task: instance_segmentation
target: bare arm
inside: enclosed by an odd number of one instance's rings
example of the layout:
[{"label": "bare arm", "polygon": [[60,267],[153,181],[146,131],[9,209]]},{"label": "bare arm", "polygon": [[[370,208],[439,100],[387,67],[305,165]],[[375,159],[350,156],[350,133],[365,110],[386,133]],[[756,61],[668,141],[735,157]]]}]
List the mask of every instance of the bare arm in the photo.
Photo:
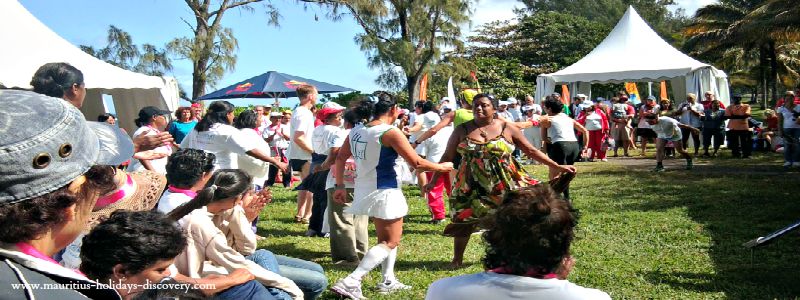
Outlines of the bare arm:
[{"label": "bare arm", "polygon": [[507,126],[506,128],[511,134],[512,140],[516,147],[517,147],[524,153],[529,157],[551,168],[557,168],[560,166],[558,164],[549,158],[546,154],[532,146],[529,142],[524,136],[520,129],[514,126]]},{"label": "bare arm", "polygon": [[[461,125],[455,129],[453,133],[450,137],[447,144],[445,151],[441,158],[439,162],[441,163],[448,162],[452,162],[457,154],[457,149],[458,145],[464,137],[466,130],[464,125]],[[429,184],[437,182],[440,175],[438,172],[433,174],[431,180],[429,180]]]},{"label": "bare arm", "polygon": [[330,150],[329,154],[324,162],[318,167],[320,171],[327,170],[331,168],[331,167],[335,162],[339,152],[341,148],[339,147],[331,147]]},{"label": "bare arm", "polygon": [[573,124],[574,128],[580,132],[585,138],[583,149],[584,151],[588,148],[589,142],[589,137],[588,130],[582,125],[578,122],[573,120]]},{"label": "bare arm", "polygon": [[280,169],[281,171],[285,172],[287,168],[287,164],[284,163],[275,158],[268,155],[265,151],[261,149],[256,148],[251,150],[245,153],[255,158],[274,165]]},{"label": "bare arm", "polygon": [[418,142],[422,142],[436,134],[440,130],[453,122],[455,114],[454,112],[450,112],[443,117],[440,122],[424,133],[415,140]]},{"label": "bare arm", "polygon": [[335,183],[337,187],[334,192],[334,201],[340,204],[343,204],[347,202],[347,191],[339,187],[344,186],[344,170],[345,164],[348,159],[352,157],[352,154],[350,146],[349,138],[347,138],[339,150],[336,156],[334,174],[335,179]]},{"label": "bare arm", "polygon": [[301,149],[310,153],[312,153],[313,149],[310,144],[307,140],[306,137],[305,132],[301,131],[295,131],[294,137],[293,138],[293,142],[297,144]]},{"label": "bare arm", "polygon": [[[416,119],[414,125],[409,128],[408,131],[409,132],[416,132],[421,130],[422,128],[422,123],[423,123],[420,119],[418,122]],[[422,116],[418,116],[417,118],[422,118]]]},{"label": "bare arm", "polygon": [[384,145],[389,145],[415,169],[422,171],[449,172],[452,168],[452,164],[438,164],[432,163],[420,157],[410,145],[404,135],[398,130],[393,128],[385,132],[381,138],[381,143]]}]

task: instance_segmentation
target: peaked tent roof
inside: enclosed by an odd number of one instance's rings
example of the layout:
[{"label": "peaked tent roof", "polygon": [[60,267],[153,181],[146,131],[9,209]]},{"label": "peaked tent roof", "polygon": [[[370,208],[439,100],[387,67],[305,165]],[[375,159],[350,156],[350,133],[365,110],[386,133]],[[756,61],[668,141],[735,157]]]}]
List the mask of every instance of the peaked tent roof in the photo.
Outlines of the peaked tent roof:
[{"label": "peaked tent roof", "polygon": [[1,0],[0,5],[0,40],[5,41],[4,46],[0,50],[0,82],[7,86],[30,87],[30,79],[37,69],[46,62],[67,62],[83,72],[86,88],[161,88],[165,86],[163,78],[153,76],[149,76],[125,70],[98,59],[84,52],[54,32],[40,21],[15,0]]},{"label": "peaked tent roof", "polygon": [[315,86],[318,92],[323,94],[340,92],[353,91],[353,89],[297,76],[282,73],[274,71],[267,72],[199,97],[198,100],[226,99],[245,98],[280,98],[297,97],[296,88],[303,84],[309,84]]},{"label": "peaked tent roof", "polygon": [[585,57],[568,67],[557,72],[543,75],[552,78],[556,83],[573,82],[588,82],[597,83],[635,81],[645,80],[654,81],[684,76],[694,70],[710,66],[692,58],[676,49],[661,38],[640,16],[633,7],[629,6],[622,18],[604,40]]}]

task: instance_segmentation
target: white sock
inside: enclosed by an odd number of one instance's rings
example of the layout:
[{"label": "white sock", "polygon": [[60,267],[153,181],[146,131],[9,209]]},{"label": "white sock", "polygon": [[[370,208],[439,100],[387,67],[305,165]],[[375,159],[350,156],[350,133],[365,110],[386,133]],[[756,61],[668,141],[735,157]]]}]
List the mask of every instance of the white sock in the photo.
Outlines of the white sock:
[{"label": "white sock", "polygon": [[387,257],[382,263],[382,273],[384,282],[389,281],[395,281],[396,279],[394,272],[394,265],[396,260],[397,254],[397,247],[391,250],[391,251]]},{"label": "white sock", "polygon": [[363,276],[380,264],[391,254],[391,250],[383,244],[379,244],[369,249],[369,250],[361,260],[358,266],[347,278],[353,280],[359,281],[360,282]]}]

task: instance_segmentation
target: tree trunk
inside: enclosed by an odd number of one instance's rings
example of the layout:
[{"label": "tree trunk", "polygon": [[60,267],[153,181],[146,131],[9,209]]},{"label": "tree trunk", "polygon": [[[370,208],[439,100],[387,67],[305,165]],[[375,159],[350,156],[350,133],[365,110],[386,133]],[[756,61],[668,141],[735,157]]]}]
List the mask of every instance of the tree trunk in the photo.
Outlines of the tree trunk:
[{"label": "tree trunk", "polygon": [[414,103],[419,99],[420,92],[419,87],[421,76],[412,76],[406,76],[407,82],[406,91],[408,94],[408,102],[409,109],[413,111],[414,107]]},{"label": "tree trunk", "polygon": [[777,87],[778,79],[777,70],[778,66],[777,65],[777,61],[775,45],[775,41],[770,41],[768,44],[768,50],[770,65],[770,72],[769,76],[771,83],[772,103],[777,103],[778,94]]},{"label": "tree trunk", "polygon": [[207,66],[208,60],[206,59],[200,59],[200,60],[193,62],[192,92],[192,99],[196,99],[204,95],[205,95],[206,79],[205,71]]},{"label": "tree trunk", "polygon": [[759,62],[759,85],[762,92],[762,102],[761,107],[767,107],[768,105],[767,101],[768,97],[767,84],[767,55],[765,47],[761,45],[760,49]]}]

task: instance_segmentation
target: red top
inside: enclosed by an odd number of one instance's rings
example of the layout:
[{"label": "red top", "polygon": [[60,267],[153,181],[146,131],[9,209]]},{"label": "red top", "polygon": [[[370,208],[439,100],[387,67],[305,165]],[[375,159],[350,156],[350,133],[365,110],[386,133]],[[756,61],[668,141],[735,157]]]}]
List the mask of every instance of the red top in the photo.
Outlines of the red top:
[{"label": "red top", "polygon": [[[712,101],[703,100],[698,103],[703,104],[704,110],[707,110],[711,109],[711,103]],[[725,109],[725,105],[720,101],[720,109]]]}]

